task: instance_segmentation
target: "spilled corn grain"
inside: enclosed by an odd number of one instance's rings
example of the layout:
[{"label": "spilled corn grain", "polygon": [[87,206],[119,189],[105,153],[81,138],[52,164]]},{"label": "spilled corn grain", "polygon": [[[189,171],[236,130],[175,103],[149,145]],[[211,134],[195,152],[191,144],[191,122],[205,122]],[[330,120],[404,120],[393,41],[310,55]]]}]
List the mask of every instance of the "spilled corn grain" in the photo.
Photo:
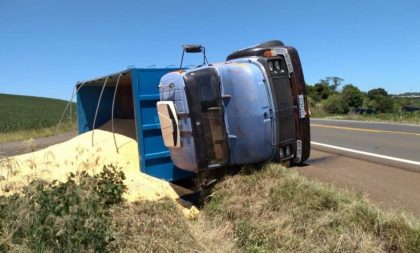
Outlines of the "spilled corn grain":
[{"label": "spilled corn grain", "polygon": [[168,198],[176,201],[184,214],[188,217],[195,217],[198,211],[194,206],[188,206],[182,203],[179,196],[172,186],[167,182],[150,176],[139,171],[139,159],[137,143],[135,139],[119,134],[115,134],[118,151],[115,145],[112,132],[99,129],[94,130],[94,142],[92,146],[92,131],[80,135],[68,141],[54,145],[42,150],[22,155],[6,158],[1,161],[0,168],[0,195],[8,195],[18,191],[24,186],[34,179],[43,179],[48,181],[57,180],[62,182],[66,182],[68,174],[84,170],[91,174],[95,174],[100,172],[104,165],[112,164],[121,168],[127,177],[124,182],[128,189],[123,197],[130,202],[141,200],[155,201],[164,198]]}]

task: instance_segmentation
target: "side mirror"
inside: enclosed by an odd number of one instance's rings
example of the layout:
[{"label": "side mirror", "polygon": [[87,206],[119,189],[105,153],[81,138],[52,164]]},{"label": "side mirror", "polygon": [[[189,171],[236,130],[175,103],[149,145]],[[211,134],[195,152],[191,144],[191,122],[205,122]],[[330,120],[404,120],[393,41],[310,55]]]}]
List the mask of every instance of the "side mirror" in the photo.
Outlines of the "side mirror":
[{"label": "side mirror", "polygon": [[183,45],[183,50],[184,48],[185,52],[190,53],[199,53],[203,51],[204,47],[203,47],[200,45]]},{"label": "side mirror", "polygon": [[182,45],[183,49],[180,66],[180,69],[182,69],[184,56],[185,53],[203,53],[203,64],[208,64],[208,60],[207,60],[205,47],[204,47],[201,45],[196,45],[190,44],[192,45]]},{"label": "side mirror", "polygon": [[157,109],[163,138],[165,146],[169,148],[176,148],[181,147],[180,136],[180,132],[178,124],[178,120],[175,107],[173,101],[158,101],[157,104]]}]

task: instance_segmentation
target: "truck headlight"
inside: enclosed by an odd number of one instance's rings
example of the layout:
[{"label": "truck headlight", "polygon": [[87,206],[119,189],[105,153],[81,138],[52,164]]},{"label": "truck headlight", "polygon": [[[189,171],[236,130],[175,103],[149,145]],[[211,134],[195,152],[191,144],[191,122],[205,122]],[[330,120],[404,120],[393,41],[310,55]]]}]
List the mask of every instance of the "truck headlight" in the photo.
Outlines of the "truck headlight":
[{"label": "truck headlight", "polygon": [[275,69],[279,71],[280,69],[281,71],[280,61],[276,60],[274,63],[274,65]]},{"label": "truck headlight", "polygon": [[271,61],[269,61],[268,64],[270,72],[273,72],[274,70],[273,62]]},{"label": "truck headlight", "polygon": [[285,150],[286,148],[285,154],[286,152],[286,156],[290,156],[291,154],[290,146],[288,146],[290,145],[286,146]]},{"label": "truck headlight", "polygon": [[284,152],[282,147],[281,149],[280,147],[279,152],[280,159],[284,158]]}]

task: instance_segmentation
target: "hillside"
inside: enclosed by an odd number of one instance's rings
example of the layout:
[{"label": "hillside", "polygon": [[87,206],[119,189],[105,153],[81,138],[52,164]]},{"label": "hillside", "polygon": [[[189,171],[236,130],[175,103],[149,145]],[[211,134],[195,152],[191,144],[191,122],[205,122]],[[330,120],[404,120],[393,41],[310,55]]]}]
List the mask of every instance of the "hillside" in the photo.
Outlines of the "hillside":
[{"label": "hillside", "polygon": [[[0,142],[23,139],[30,137],[44,136],[52,134],[52,131],[45,131],[45,129],[51,128],[50,130],[57,124],[65,107],[66,107],[67,102],[62,100],[49,98],[4,94],[0,94]],[[73,103],[72,108],[74,122],[76,118],[75,111],[76,107]],[[65,119],[65,123],[70,121],[70,114],[68,113]],[[18,133],[19,137],[12,137]],[[29,132],[26,136],[25,132]]]}]

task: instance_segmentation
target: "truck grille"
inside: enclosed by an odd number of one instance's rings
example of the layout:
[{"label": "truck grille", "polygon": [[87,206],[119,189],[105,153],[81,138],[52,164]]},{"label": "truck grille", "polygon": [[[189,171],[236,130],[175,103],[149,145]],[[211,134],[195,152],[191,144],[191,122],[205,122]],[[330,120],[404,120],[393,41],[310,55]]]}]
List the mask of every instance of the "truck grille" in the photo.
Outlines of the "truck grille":
[{"label": "truck grille", "polygon": [[294,107],[292,93],[289,81],[288,76],[273,76],[269,79],[271,79],[272,88],[276,106],[276,116],[278,123],[278,140],[277,144],[282,144],[291,141],[295,139],[295,131],[294,116],[293,111]]}]

